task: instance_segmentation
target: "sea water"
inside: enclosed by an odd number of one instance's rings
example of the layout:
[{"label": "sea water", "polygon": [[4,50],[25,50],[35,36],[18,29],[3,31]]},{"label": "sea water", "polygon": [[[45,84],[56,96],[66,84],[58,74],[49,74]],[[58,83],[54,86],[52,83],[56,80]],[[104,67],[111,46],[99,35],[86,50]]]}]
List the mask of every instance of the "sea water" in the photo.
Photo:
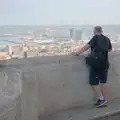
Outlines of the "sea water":
[{"label": "sea water", "polygon": [[0,37],[0,45],[5,45],[16,44],[20,44],[24,43],[24,41],[18,38],[6,38],[2,37],[4,38]]}]

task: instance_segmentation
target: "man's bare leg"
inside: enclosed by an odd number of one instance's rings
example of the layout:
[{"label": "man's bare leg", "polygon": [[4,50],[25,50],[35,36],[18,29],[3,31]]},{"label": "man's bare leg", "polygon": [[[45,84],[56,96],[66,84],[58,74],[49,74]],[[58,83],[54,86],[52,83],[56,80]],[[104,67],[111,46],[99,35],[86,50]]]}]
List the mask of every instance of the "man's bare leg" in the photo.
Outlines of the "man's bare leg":
[{"label": "man's bare leg", "polygon": [[92,88],[95,94],[95,96],[96,100],[100,99],[100,98],[102,94],[100,88],[100,86],[98,85],[92,85]]},{"label": "man's bare leg", "polygon": [[99,105],[98,103],[96,106],[97,108],[105,106],[107,106],[108,94],[108,86],[105,82],[104,84],[101,84],[100,86],[103,99],[100,99]]},{"label": "man's bare leg", "polygon": [[105,84],[101,84],[101,90],[102,96],[103,96],[105,101],[108,101],[108,86],[106,82]]}]

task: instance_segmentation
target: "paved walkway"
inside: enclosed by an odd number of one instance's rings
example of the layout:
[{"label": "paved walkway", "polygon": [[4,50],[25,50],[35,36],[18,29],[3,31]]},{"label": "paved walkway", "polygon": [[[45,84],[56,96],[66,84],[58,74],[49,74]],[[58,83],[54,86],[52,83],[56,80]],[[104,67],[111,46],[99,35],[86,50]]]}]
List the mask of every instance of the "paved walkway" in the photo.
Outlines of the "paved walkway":
[{"label": "paved walkway", "polygon": [[[88,120],[95,117],[95,118],[98,117],[102,116],[111,115],[112,113],[116,113],[116,112],[120,111],[120,99],[116,99],[109,101],[108,106],[109,107],[100,108],[96,108],[91,105],[92,106],[88,106],[84,108],[82,108],[78,107],[67,110],[62,111],[55,114],[47,117],[45,118],[40,118],[40,120]],[[110,120],[112,120],[111,118]],[[115,118],[114,120],[116,120]]]}]

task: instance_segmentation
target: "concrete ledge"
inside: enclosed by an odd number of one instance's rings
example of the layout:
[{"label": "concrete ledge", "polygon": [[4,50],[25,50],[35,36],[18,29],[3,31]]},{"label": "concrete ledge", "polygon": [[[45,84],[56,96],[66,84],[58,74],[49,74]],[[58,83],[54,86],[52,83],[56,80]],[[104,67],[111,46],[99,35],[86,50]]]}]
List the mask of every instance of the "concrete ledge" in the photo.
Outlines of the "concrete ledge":
[{"label": "concrete ledge", "polygon": [[[61,61],[61,63],[68,62],[73,62],[73,60],[76,60],[76,57],[78,60],[81,59],[81,56],[78,57],[72,56],[43,56],[41,57],[27,58],[20,59],[16,59],[4,60],[0,60],[0,65],[5,66],[10,66],[8,67],[13,66],[11,67],[17,66],[15,67],[20,66],[27,65],[31,64],[29,65],[34,65],[39,64],[37,65],[48,64],[55,64],[53,63],[59,64]],[[120,55],[120,53],[118,52],[111,52],[110,54],[110,58],[116,57]],[[82,56],[84,56],[83,54]]]}]

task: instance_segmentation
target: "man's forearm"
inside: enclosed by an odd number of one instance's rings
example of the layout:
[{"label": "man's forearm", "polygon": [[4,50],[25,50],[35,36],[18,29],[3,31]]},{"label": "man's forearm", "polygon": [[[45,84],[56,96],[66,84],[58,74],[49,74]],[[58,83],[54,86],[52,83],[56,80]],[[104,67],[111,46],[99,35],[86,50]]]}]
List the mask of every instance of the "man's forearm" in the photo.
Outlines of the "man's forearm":
[{"label": "man's forearm", "polygon": [[88,44],[84,46],[78,51],[79,53],[80,54],[86,51],[90,48],[90,45]]}]

